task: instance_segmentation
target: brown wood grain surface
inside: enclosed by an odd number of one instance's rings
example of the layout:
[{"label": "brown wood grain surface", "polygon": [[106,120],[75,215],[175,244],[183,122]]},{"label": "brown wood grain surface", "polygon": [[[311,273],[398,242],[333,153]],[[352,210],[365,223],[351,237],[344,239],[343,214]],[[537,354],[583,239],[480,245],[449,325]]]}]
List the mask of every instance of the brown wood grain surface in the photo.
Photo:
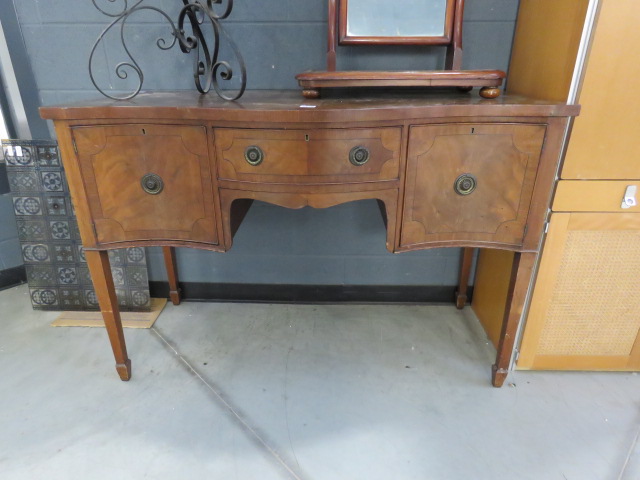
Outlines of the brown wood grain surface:
[{"label": "brown wood grain surface", "polygon": [[[189,240],[217,244],[217,235],[214,210],[211,200],[213,195],[207,142],[206,127],[143,124],[84,127],[75,127],[72,131],[84,185],[99,244],[154,238],[170,240]],[[142,178],[148,174],[158,175],[164,185],[159,194],[146,193],[141,184]]]},{"label": "brown wood grain surface", "polygon": [[[399,172],[401,128],[367,129],[319,129],[297,130],[233,129],[220,128],[215,131],[219,179],[275,183],[327,183],[361,182],[398,179]],[[371,156],[364,165],[353,165],[349,159],[350,150],[358,147],[366,148]],[[257,146],[264,154],[264,160],[258,165],[252,165],[244,158],[245,151],[252,146]]]},{"label": "brown wood grain surface", "polygon": [[[493,242],[519,246],[523,245],[524,233],[546,127],[542,125],[484,124],[463,124],[465,125],[415,126],[411,128],[408,159],[408,171],[402,227],[401,246],[409,246],[433,241],[444,242],[465,239],[481,242]],[[467,196],[455,193],[454,184],[460,175],[473,175],[477,180],[477,188]]]},{"label": "brown wood grain surface", "polygon": [[[374,199],[380,203],[387,232],[386,247],[391,252],[448,246],[500,248],[520,252],[514,267],[493,380],[497,387],[504,380],[531,272],[532,261],[537,252],[568,115],[577,114],[578,107],[508,96],[489,101],[464,95],[385,95],[303,101],[287,92],[251,92],[241,102],[226,102],[189,93],[142,95],[124,103],[101,100],[78,105],[42,108],[43,117],[56,119],[56,127],[83,240],[121,378],[128,379],[130,370],[112,283],[108,281],[107,249],[128,246],[163,246],[173,302],[180,301],[174,246],[226,251],[232,246],[233,236],[254,199],[289,208],[325,208],[347,202]],[[467,172],[477,178],[477,189],[465,197],[454,192],[454,180]],[[152,193],[144,190],[141,179],[152,172],[162,180],[162,190]],[[354,147],[366,148],[370,158],[363,165],[353,165],[348,156]],[[244,158],[248,147],[260,147],[264,161],[253,166]],[[468,273],[472,251],[468,249],[461,270]]]},{"label": "brown wood grain surface", "polygon": [[245,122],[245,126],[250,128],[254,122],[282,122],[314,124],[333,122],[337,123],[402,120],[409,118],[489,116],[531,117],[568,116],[579,114],[579,106],[541,100],[534,100],[521,96],[504,95],[492,100],[451,92],[386,92],[380,95],[369,92],[354,92],[347,97],[339,96],[308,101],[300,98],[300,91],[249,91],[239,100],[232,102],[224,101],[213,95],[202,95],[196,92],[165,92],[143,93],[131,100],[119,101],[103,98],[71,104],[40,107],[40,114],[44,119],[86,121],[92,119],[104,120],[109,119],[162,119],[186,121],[196,119],[218,122]]}]

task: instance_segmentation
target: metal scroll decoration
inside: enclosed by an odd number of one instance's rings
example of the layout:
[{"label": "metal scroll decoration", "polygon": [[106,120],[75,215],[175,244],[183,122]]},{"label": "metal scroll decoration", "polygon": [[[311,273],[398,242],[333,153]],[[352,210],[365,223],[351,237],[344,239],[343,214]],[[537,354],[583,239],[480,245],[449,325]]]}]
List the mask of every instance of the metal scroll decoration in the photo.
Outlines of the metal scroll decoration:
[{"label": "metal scroll decoration", "polygon": [[[128,47],[125,34],[128,20],[132,15],[145,11],[157,12],[168,23],[172,39],[158,38],[155,45],[162,50],[169,50],[177,44],[183,53],[192,54],[194,59],[193,76],[197,90],[205,95],[213,88],[221,98],[231,101],[241,97],[246,87],[246,68],[240,52],[236,44],[220,25],[220,20],[226,19],[231,13],[233,6],[233,0],[182,0],[183,6],[179,13],[176,24],[165,11],[154,6],[142,5],[145,0],[135,0],[129,7],[129,0],[91,0],[94,6],[103,14],[114,19],[101,33],[92,48],[89,59],[89,74],[94,87],[106,97],[116,100],[127,100],[133,98],[141,91],[145,75]],[[108,93],[98,86],[93,71],[94,55],[98,47],[110,30],[119,24],[120,28],[120,40],[129,60],[118,63],[114,70],[119,79],[127,79],[131,71],[138,77],[137,85],[133,92],[123,96],[115,96]],[[219,60],[220,44],[222,39],[228,43],[239,65],[240,87],[231,95],[220,87],[219,80],[229,81],[235,76],[229,61]],[[99,1],[113,3],[122,3],[122,10],[112,13],[98,5]],[[203,31],[207,23],[211,26],[212,42],[208,43]],[[227,4],[221,14],[215,13],[214,4]],[[190,26],[190,33],[186,33],[184,25]]]}]

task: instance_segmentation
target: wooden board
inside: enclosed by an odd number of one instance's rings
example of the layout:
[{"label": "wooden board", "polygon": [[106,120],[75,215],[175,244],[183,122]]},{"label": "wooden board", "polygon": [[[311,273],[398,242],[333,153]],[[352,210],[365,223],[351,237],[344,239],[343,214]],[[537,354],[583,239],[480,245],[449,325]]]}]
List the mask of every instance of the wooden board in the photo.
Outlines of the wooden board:
[{"label": "wooden board", "polygon": [[507,92],[530,96],[536,98],[552,99],[558,101],[566,101],[569,93],[589,0],[521,0],[518,16],[507,85]]},{"label": "wooden board", "polygon": [[[568,96],[578,52],[589,0],[521,0],[520,4],[506,89],[510,93],[519,94],[537,98],[566,102]],[[508,252],[497,252],[482,250],[479,255],[472,306],[481,323],[494,343],[499,334],[505,308],[508,282],[514,254]]]},{"label": "wooden board", "polygon": [[510,251],[482,249],[479,254],[476,270],[476,276],[472,302],[472,308],[493,344],[497,348],[503,320],[514,254]]},{"label": "wooden board", "polygon": [[636,0],[603,0],[599,15],[585,75],[579,97],[579,102],[583,107],[580,116],[575,120],[561,176],[565,179],[640,179],[640,142],[638,138],[638,126],[640,122],[640,97],[629,90],[635,79],[640,78],[640,63],[635,56],[640,48],[640,29],[637,22],[640,17],[640,2]]},{"label": "wooden board", "polygon": [[[157,319],[167,303],[167,299],[163,298],[151,298],[151,310],[148,312],[121,312],[122,325],[126,328],[151,328]],[[104,327],[104,322],[101,312],[71,311],[64,311],[52,322],[51,326],[58,327]]]},{"label": "wooden board", "polygon": [[598,212],[633,213],[640,213],[640,205],[626,209],[621,208],[622,200],[628,185],[636,185],[638,189],[637,197],[640,201],[640,181],[586,181],[562,180],[558,182],[552,209],[553,211]]}]

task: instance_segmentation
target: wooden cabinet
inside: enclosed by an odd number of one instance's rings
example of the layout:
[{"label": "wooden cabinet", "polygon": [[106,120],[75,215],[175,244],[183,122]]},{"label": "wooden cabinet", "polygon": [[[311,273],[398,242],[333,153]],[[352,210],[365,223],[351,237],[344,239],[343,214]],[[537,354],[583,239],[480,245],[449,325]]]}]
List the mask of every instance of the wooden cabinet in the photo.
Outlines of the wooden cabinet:
[{"label": "wooden cabinet", "polygon": [[187,240],[212,244],[218,244],[216,217],[211,199],[213,194],[206,128],[202,126],[139,124],[80,126],[72,128],[72,136],[78,158],[78,164],[86,193],[97,244],[102,245],[129,241],[154,239],[171,240]]},{"label": "wooden cabinet", "polygon": [[491,382],[497,387],[503,384],[544,221],[568,116],[578,113],[578,107],[505,96],[483,102],[465,94],[374,97],[363,100],[315,100],[316,109],[301,108],[298,92],[248,92],[241,101],[231,102],[187,92],[171,95],[139,95],[134,102],[109,102],[41,109],[43,116],[54,119],[91,274],[94,281],[120,376],[125,381],[132,375],[105,251],[125,245],[163,246],[174,303],[180,302],[173,249],[177,246],[223,251],[231,247],[233,236],[253,199],[292,208],[323,207],[372,198],[380,202],[387,231],[387,248],[393,252],[444,246],[477,246],[498,247],[516,252],[516,262],[509,280],[509,295]]},{"label": "wooden cabinet", "polygon": [[401,246],[409,247],[432,242],[446,243],[472,241],[480,245],[522,246],[540,154],[546,129],[546,125],[500,124],[464,124],[450,125],[411,126],[409,136],[406,189],[402,225]]},{"label": "wooden cabinet", "polygon": [[640,65],[621,50],[633,51],[640,47],[640,32],[637,28],[640,4],[632,0],[601,0],[579,94],[585,112],[573,125],[553,204],[549,232],[532,298],[517,367],[524,369],[596,370],[640,370],[640,275],[640,207],[621,208],[627,186],[634,185],[640,189],[640,140],[637,133],[640,108],[640,101],[634,96],[618,95],[630,79],[640,74]]},{"label": "wooden cabinet", "polygon": [[[564,162],[560,170],[538,273],[533,288],[516,366],[521,369],[592,370],[640,370],[640,275],[640,207],[621,208],[627,186],[640,186],[640,138],[638,134],[640,103],[637,96],[625,94],[629,80],[640,75],[640,64],[627,54],[640,48],[640,30],[636,27],[640,13],[640,3],[634,0],[582,0],[574,2],[559,2],[552,0],[522,0],[519,15],[509,86],[511,92],[579,102],[582,108],[580,117],[575,119],[568,140]],[[509,278],[509,266],[484,254],[479,263],[477,291],[480,295],[474,299],[474,308],[491,331],[500,320],[491,309],[492,298],[487,283],[497,276]],[[571,28],[555,30],[541,45],[537,28],[545,18],[560,18]],[[540,82],[530,82],[522,73],[533,67],[539,70]],[[569,48],[550,51],[547,44],[550,39]]]}]

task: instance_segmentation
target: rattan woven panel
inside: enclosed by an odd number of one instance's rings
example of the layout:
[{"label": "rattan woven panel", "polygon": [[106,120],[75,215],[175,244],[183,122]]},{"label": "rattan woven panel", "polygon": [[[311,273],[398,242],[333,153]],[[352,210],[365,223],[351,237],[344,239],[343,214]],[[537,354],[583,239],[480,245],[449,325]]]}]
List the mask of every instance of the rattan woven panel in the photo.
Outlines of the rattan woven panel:
[{"label": "rattan woven panel", "polygon": [[569,231],[556,283],[539,344],[538,355],[629,355],[640,328],[640,231]]},{"label": "rattan woven panel", "polygon": [[[9,140],[2,143],[22,251],[33,308],[41,310],[99,310],[98,303],[89,274],[65,177],[56,143],[49,141],[35,141]],[[110,251],[112,273],[121,310],[130,311],[150,311],[150,300],[145,249],[137,247]]]}]

